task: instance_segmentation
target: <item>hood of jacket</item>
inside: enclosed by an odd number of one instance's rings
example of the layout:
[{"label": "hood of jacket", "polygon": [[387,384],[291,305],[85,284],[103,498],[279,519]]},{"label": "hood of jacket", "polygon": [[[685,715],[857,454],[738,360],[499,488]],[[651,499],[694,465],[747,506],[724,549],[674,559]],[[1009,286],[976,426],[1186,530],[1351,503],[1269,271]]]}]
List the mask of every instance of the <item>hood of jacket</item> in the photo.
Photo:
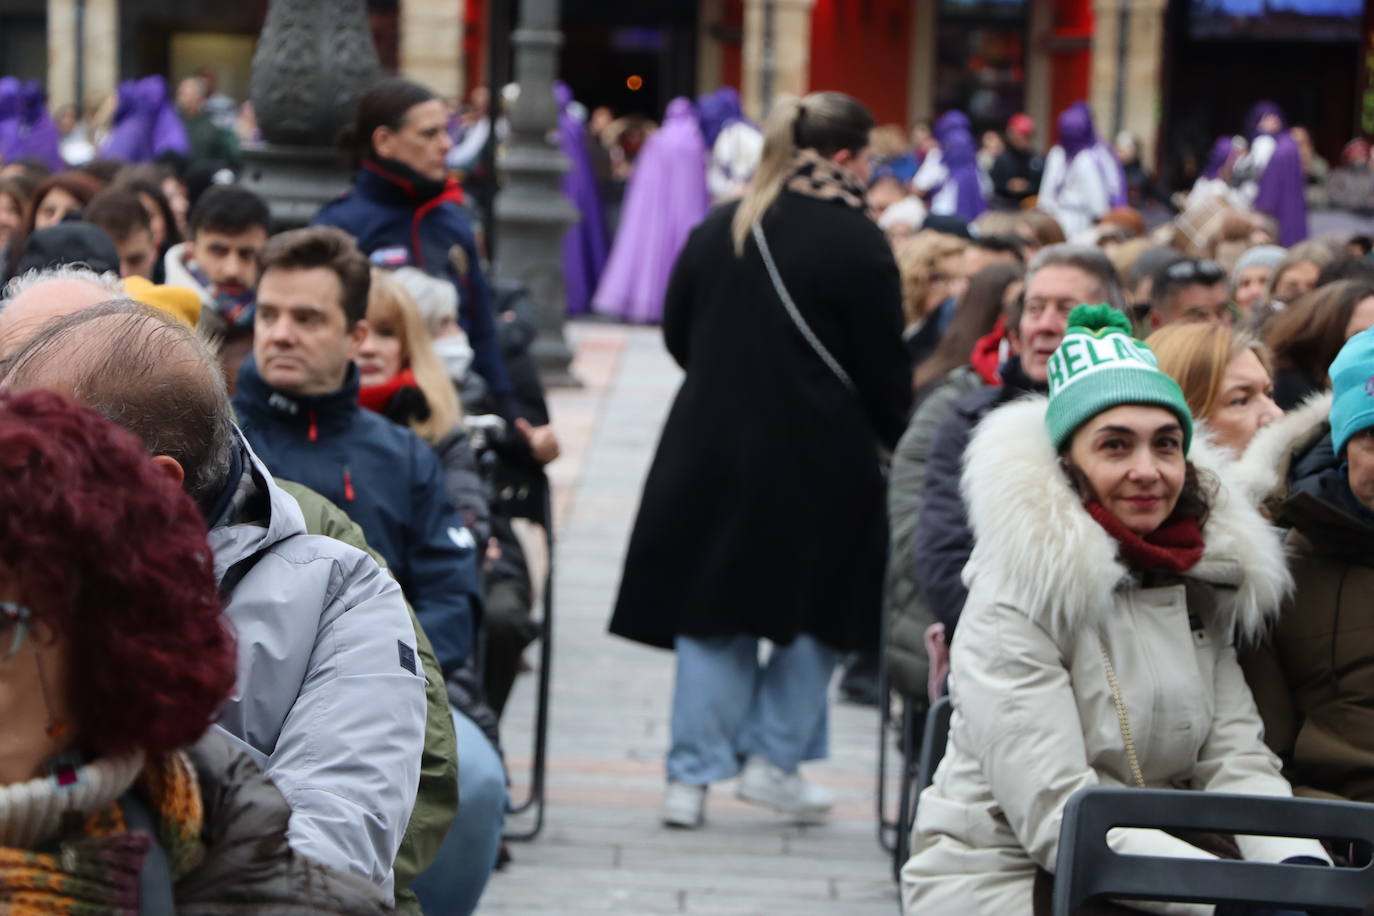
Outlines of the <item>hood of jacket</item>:
[{"label": "hood of jacket", "polygon": [[236,431],[245,458],[242,475],[236,480],[227,481],[226,487],[236,491],[234,512],[228,521],[211,529],[208,539],[214,555],[216,577],[224,591],[225,576],[235,566],[258,555],[290,537],[307,533],[304,518],[296,501],[276,484],[269,471],[252,450],[243,434]]},{"label": "hood of jacket", "polygon": [[165,284],[193,290],[201,299],[203,305],[213,304],[213,296],[210,290],[203,286],[191,272],[186,263],[190,253],[190,242],[181,242],[168,248],[163,258]]},{"label": "hood of jacket", "polygon": [[1264,506],[1272,518],[1288,495],[1289,481],[1295,458],[1303,456],[1325,433],[1332,400],[1331,392],[1321,392],[1311,396],[1301,404],[1258,432],[1251,441],[1241,458],[1232,464],[1227,478],[1251,503]]},{"label": "hood of jacket", "polygon": [[[996,592],[1054,631],[1063,632],[1096,623],[1099,616],[1114,606],[1113,593],[1131,578],[1131,572],[1118,557],[1118,543],[1091,518],[1066,477],[1045,430],[1046,397],[1035,395],[1019,399],[990,413],[978,427],[965,454],[961,485],[976,543],[963,577],[971,589],[976,579],[991,578]],[[1190,578],[1236,589],[1235,620],[1221,623],[1235,627],[1250,641],[1260,636],[1292,586],[1279,534],[1219,472],[1226,463],[1225,454],[1201,437],[1195,439],[1188,460],[1215,480],[1218,488],[1203,533],[1206,546],[1202,559],[1187,573]]]}]

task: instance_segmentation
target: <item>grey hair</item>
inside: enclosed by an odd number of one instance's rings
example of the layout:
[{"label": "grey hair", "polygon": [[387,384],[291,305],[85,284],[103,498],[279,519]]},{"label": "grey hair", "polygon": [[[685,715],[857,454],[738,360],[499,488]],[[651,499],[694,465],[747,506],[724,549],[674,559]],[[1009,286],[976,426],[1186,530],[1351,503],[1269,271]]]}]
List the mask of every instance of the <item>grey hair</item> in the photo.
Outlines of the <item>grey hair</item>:
[{"label": "grey hair", "polygon": [[1027,288],[1036,273],[1045,267],[1056,266],[1073,267],[1094,278],[1098,284],[1097,291],[1093,294],[1094,304],[1104,302],[1121,312],[1127,312],[1127,301],[1118,274],[1108,257],[1097,247],[1068,243],[1060,243],[1047,246],[1038,251],[1027,267],[1025,281]]},{"label": "grey hair", "polygon": [[0,386],[17,389],[59,386],[72,398],[139,436],[151,454],[171,456],[183,467],[186,491],[204,510],[214,503],[226,485],[238,441],[224,375],[212,350],[196,333],[158,310],[121,297],[48,322],[0,366]]},{"label": "grey hair", "polygon": [[449,281],[432,276],[417,268],[410,266],[403,266],[394,271],[393,277],[410,296],[421,315],[429,331],[434,334],[445,317],[456,321],[458,314],[458,296],[456,287]]},{"label": "grey hair", "polygon": [[113,272],[98,272],[82,264],[68,264],[55,267],[29,270],[10,279],[3,289],[3,296],[0,296],[0,311],[21,294],[43,283],[58,280],[72,280],[83,281],[108,292],[111,299],[122,297],[123,293],[119,277]]}]

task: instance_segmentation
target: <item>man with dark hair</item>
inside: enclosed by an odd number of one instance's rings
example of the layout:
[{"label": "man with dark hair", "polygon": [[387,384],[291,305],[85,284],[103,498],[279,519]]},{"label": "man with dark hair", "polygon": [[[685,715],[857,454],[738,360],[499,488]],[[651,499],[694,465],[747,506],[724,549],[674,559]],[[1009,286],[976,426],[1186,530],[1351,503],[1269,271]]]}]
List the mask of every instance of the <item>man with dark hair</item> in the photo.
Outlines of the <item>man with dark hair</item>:
[{"label": "man with dark hair", "polygon": [[1031,146],[1035,125],[1032,119],[1024,113],[1017,113],[1009,119],[1005,133],[1006,146],[993,163],[990,173],[994,188],[994,202],[1006,209],[1018,209],[1022,201],[1038,192],[1044,165],[1043,159]]},{"label": "man with dark hair", "polygon": [[151,280],[156,259],[151,222],[137,195],[126,190],[106,190],[95,197],[85,209],[83,216],[84,220],[102,230],[114,243],[119,255],[120,277],[138,276]]},{"label": "man with dark hair", "polygon": [[[447,496],[441,466],[432,449],[409,429],[359,405],[359,373],[352,358],[369,331],[365,317],[370,280],[370,263],[347,233],[329,226],[288,231],[272,238],[262,250],[252,358],[241,366],[234,403],[245,436],[271,472],[311,488],[344,510],[361,529],[370,546],[382,555],[411,603],[432,644],[445,680],[472,659],[480,601],[476,543]],[[443,849],[459,848],[457,857],[441,850],[440,863],[449,863],[440,879],[462,889],[474,907],[493,865],[504,819],[504,773],[498,753],[470,718],[456,709],[451,713],[458,737],[461,810]],[[427,908],[437,910],[426,896],[426,876],[415,886]],[[445,907],[464,913],[472,907]]]},{"label": "man with dark hair", "polygon": [[[37,279],[6,306],[5,358],[0,384],[12,390],[52,389],[63,392],[140,436],[163,471],[184,485],[205,516],[227,618],[234,625],[239,647],[236,691],[222,706],[218,723],[262,768],[291,805],[288,841],[302,855],[374,882],[391,896],[394,863],[415,806],[426,737],[426,683],[417,661],[427,650],[410,619],[398,585],[365,553],[327,537],[308,535],[299,506],[276,483],[236,430],[217,359],[194,333],[174,319],[126,299],[69,309],[74,295],[100,296],[99,280],[65,277]],[[42,314],[63,316],[39,324]]]},{"label": "man with dark hair", "polygon": [[1166,264],[1154,274],[1150,301],[1149,322],[1151,332],[1170,324],[1184,322],[1212,322],[1228,326],[1233,323],[1227,272],[1218,264],[1212,260],[1185,257]]},{"label": "man with dark hair", "polygon": [[169,249],[164,258],[165,283],[195,290],[202,300],[202,315],[198,326],[208,335],[220,341],[221,359],[231,387],[239,366],[251,349],[258,254],[267,240],[272,218],[266,203],[253,192],[235,185],[214,185],[202,194],[188,216],[188,240]]}]

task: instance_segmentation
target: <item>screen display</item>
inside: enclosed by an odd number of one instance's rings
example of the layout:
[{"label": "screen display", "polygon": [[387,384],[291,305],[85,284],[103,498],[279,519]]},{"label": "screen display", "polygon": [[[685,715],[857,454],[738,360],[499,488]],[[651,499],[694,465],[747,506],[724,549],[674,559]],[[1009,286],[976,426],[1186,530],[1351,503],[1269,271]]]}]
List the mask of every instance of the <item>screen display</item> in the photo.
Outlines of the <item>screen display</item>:
[{"label": "screen display", "polygon": [[1364,0],[1191,0],[1191,36],[1196,39],[1230,39],[1296,41],[1355,41],[1359,40],[1364,11]]}]

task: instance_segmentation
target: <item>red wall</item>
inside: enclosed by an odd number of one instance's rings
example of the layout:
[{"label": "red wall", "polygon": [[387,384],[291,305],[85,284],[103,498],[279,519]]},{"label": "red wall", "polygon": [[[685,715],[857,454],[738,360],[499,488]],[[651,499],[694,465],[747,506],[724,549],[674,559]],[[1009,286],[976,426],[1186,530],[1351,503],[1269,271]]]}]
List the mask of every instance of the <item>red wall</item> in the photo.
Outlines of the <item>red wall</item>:
[{"label": "red wall", "polygon": [[912,3],[908,0],[816,0],[813,10],[810,55],[810,91],[837,90],[854,96],[869,107],[878,123],[906,124]]},{"label": "red wall", "polygon": [[1093,13],[1091,0],[1056,0],[1053,28],[1046,45],[1050,57],[1051,77],[1049,123],[1051,142],[1057,142],[1057,120],[1059,113],[1076,101],[1088,99],[1092,55]]}]

